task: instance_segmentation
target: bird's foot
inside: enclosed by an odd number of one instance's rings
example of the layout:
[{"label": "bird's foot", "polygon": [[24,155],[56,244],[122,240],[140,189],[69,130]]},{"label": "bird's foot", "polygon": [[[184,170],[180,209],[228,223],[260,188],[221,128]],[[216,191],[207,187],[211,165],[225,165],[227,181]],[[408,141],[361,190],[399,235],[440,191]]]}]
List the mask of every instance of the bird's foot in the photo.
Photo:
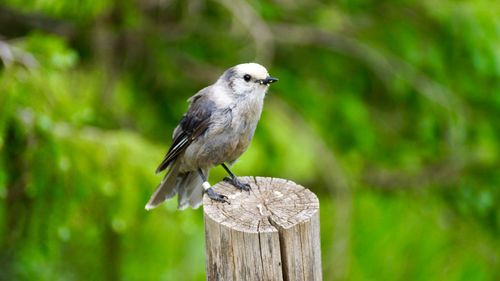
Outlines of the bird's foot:
[{"label": "bird's foot", "polygon": [[231,184],[237,188],[241,190],[248,191],[250,191],[251,188],[249,184],[241,182],[237,177],[229,178],[231,177],[225,177],[223,180],[223,181]]},{"label": "bird's foot", "polygon": [[215,201],[220,202],[226,203],[230,204],[231,203],[227,200],[228,198],[227,196],[217,193],[211,187],[207,189],[206,188],[206,192],[209,198]]}]

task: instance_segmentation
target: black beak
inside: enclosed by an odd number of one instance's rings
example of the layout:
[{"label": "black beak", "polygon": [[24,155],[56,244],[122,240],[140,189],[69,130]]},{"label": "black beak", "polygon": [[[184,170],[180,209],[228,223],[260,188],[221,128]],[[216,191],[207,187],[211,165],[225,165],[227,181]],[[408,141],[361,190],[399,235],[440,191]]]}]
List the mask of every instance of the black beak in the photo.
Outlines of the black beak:
[{"label": "black beak", "polygon": [[278,81],[280,79],[276,78],[273,78],[275,77],[268,76],[267,78],[260,80],[260,83],[266,85],[268,85]]}]

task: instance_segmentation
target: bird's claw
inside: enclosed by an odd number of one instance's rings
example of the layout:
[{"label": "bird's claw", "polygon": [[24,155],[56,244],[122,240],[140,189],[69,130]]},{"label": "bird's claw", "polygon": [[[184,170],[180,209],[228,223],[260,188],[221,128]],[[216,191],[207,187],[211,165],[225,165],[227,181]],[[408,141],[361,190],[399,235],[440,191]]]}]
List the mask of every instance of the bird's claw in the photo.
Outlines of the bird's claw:
[{"label": "bird's claw", "polygon": [[206,191],[207,194],[209,198],[215,201],[220,202],[226,203],[230,204],[231,203],[227,200],[228,198],[227,196],[217,193],[211,188],[208,188]]},{"label": "bird's claw", "polygon": [[231,184],[237,188],[241,190],[248,191],[252,190],[251,189],[251,186],[247,183],[245,183],[241,182],[238,178],[234,177],[235,178],[225,177],[223,180],[223,181]]}]

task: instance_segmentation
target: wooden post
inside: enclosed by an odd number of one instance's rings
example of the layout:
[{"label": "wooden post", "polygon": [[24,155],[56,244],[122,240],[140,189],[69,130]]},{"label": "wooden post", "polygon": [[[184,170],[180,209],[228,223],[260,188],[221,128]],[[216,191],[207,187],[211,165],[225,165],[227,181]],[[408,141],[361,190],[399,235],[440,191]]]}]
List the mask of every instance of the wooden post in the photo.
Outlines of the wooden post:
[{"label": "wooden post", "polygon": [[305,280],[309,281],[322,280],[319,228],[319,202],[316,196],[309,190],[293,182],[281,179],[257,177],[241,177],[240,180],[251,185],[251,192],[240,191],[226,182],[217,183],[214,190],[229,197],[230,204],[215,202],[205,196],[203,202],[204,206],[207,280],[221,280],[225,281],[240,280]]}]

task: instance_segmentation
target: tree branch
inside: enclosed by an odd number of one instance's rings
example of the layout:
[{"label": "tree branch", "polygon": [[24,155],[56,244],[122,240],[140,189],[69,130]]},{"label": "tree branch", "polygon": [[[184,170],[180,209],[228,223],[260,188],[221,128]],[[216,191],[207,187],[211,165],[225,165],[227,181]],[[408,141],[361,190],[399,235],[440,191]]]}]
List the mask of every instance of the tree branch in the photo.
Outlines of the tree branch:
[{"label": "tree branch", "polygon": [[68,38],[72,38],[75,33],[75,29],[73,25],[64,21],[51,18],[38,14],[30,13],[32,14],[21,13],[0,5],[0,37],[7,39],[22,37],[34,30],[40,30]]}]

